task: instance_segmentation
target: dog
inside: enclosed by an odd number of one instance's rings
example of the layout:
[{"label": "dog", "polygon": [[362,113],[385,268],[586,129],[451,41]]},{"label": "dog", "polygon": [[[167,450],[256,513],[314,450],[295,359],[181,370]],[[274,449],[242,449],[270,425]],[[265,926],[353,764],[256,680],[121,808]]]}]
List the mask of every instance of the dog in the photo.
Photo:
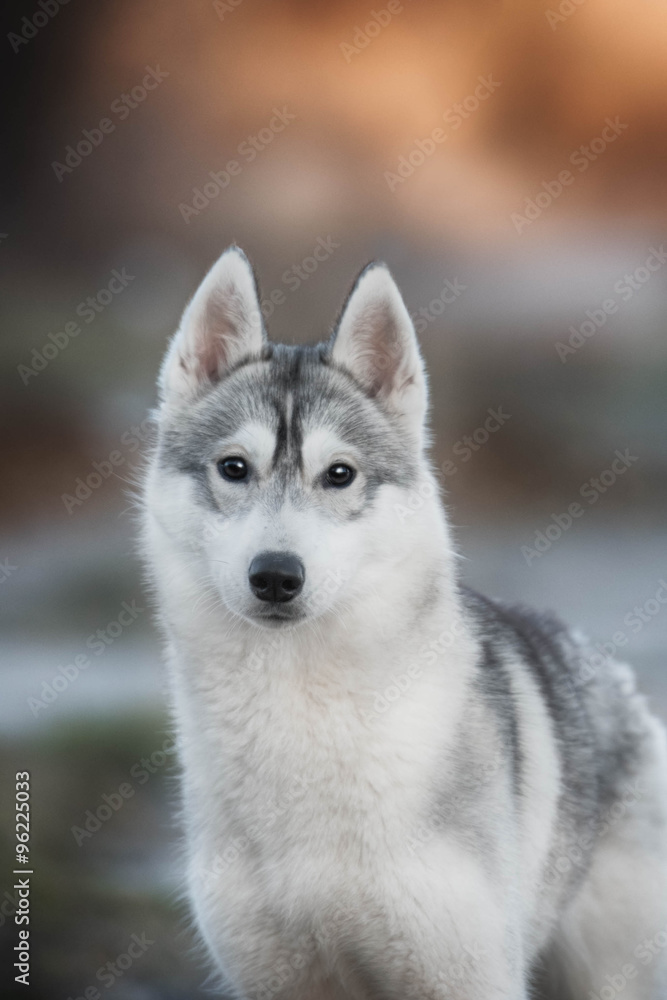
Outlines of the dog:
[{"label": "dog", "polygon": [[428,462],[427,379],[410,316],[386,265],[373,263],[360,273],[329,341],[311,347],[274,344],[266,339],[254,273],[243,253],[233,246],[218,259],[193,297],[167,352],[160,375],[157,443],[147,468],[143,508],[143,544],[165,637],[180,758],[188,892],[194,917],[227,996],[245,1000],[526,1000],[534,996],[573,1000],[663,1000],[667,995],[667,746],[663,727],[647,710],[628,667],[603,658],[553,618],[480,596],[463,587],[436,480]]}]

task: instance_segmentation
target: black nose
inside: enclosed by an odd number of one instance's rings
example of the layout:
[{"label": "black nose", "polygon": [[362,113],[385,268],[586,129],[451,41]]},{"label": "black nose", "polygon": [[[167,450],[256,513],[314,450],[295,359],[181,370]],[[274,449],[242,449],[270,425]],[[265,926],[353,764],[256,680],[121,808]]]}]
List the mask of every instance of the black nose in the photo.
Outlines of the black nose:
[{"label": "black nose", "polygon": [[257,598],[264,601],[278,603],[288,602],[298,595],[303,586],[305,578],[305,569],[300,559],[291,553],[285,552],[264,552],[255,557],[249,566],[249,581],[251,589]]}]

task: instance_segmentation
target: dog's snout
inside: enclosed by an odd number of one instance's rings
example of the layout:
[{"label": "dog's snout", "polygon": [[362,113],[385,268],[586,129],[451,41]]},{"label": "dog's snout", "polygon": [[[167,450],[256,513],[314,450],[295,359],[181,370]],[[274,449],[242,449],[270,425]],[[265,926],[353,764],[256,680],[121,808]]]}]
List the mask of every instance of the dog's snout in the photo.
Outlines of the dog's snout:
[{"label": "dog's snout", "polygon": [[283,603],[291,600],[299,594],[303,587],[305,576],[305,569],[302,562],[297,556],[287,552],[264,552],[255,557],[252,561],[249,568],[249,581],[251,589],[257,598],[264,601],[276,603]]}]

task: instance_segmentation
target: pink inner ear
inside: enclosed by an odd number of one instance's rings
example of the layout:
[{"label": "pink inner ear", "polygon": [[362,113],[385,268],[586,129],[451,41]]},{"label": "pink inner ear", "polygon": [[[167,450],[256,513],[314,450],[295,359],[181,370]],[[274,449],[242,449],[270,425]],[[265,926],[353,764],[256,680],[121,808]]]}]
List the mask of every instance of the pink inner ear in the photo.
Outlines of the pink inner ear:
[{"label": "pink inner ear", "polygon": [[216,382],[229,359],[231,342],[234,338],[238,338],[238,331],[234,321],[234,297],[230,294],[230,301],[224,303],[213,295],[207,300],[197,337],[196,350],[196,366],[199,377],[208,379],[212,383]]},{"label": "pink inner ear", "polygon": [[195,377],[198,382],[208,381],[215,384],[219,377],[219,370],[217,364],[217,356],[212,352],[200,352],[195,356],[188,357],[179,354],[178,361],[179,366],[188,377]]},{"label": "pink inner ear", "polygon": [[[213,344],[209,344],[208,348],[199,359],[199,364],[200,370],[211,382],[215,382],[219,379],[221,368],[221,364],[223,351],[217,352]],[[223,340],[221,336],[219,339],[222,344]]]},{"label": "pink inner ear", "polygon": [[403,392],[410,386],[416,384],[414,373],[406,377],[397,388],[399,393]]},{"label": "pink inner ear", "polygon": [[357,358],[365,370],[365,380],[372,395],[389,392],[400,387],[396,384],[404,356],[405,347],[398,332],[394,319],[386,309],[382,308],[373,311],[366,321],[367,327]]},{"label": "pink inner ear", "polygon": [[224,337],[202,331],[200,342],[197,346],[195,355],[180,356],[179,360],[181,368],[189,375],[194,375],[199,382],[206,381],[213,383],[218,381],[222,370],[224,357]]}]

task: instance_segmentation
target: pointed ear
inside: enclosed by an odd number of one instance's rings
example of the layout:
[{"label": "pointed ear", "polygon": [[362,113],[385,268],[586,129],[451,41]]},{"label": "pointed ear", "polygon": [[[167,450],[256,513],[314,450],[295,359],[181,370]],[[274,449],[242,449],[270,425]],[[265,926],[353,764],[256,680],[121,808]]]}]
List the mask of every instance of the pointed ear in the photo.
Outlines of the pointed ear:
[{"label": "pointed ear", "polygon": [[361,273],[346,303],[334,336],[331,357],[334,362],[348,370],[367,393],[382,402],[387,409],[402,417],[411,430],[420,435],[423,428],[427,402],[427,391],[424,369],[413,325],[399,291],[385,264],[371,264]]},{"label": "pointed ear", "polygon": [[164,361],[159,382],[163,398],[176,403],[191,401],[216,384],[229,368],[248,356],[259,356],[266,341],[254,275],[246,256],[239,248],[232,246],[225,251],[207,274],[184,312],[180,326],[171,343]]}]

